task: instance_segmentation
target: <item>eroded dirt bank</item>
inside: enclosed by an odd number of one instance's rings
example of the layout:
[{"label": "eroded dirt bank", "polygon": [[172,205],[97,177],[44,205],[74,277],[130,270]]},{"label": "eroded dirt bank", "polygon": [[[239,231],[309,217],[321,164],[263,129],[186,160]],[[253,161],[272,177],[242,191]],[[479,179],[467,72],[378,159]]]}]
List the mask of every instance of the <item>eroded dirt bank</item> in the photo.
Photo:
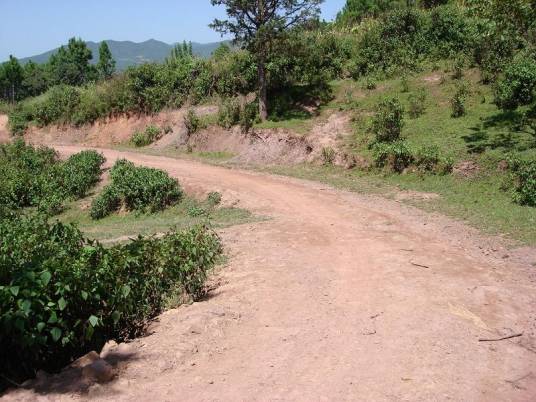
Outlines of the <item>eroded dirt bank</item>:
[{"label": "eroded dirt bank", "polygon": [[[164,313],[152,327],[148,336],[113,348],[106,357],[118,368],[118,377],[110,384],[93,386],[80,397],[78,385],[62,375],[34,383],[32,388],[7,394],[5,400],[70,400],[82,397],[113,401],[177,400],[200,401],[272,400],[469,401],[528,401],[536,398],[536,274],[529,257],[516,259],[516,252],[505,249],[446,218],[432,216],[391,201],[334,190],[320,184],[141,154],[102,150],[110,162],[122,156],[140,164],[165,169],[189,188],[221,191],[225,197],[271,220],[227,229],[222,234],[231,261],[218,275],[219,286],[206,301]],[[514,333],[524,333],[521,337],[495,342],[479,342],[479,338],[495,338]],[[78,146],[56,147],[64,156],[81,150]]]}]

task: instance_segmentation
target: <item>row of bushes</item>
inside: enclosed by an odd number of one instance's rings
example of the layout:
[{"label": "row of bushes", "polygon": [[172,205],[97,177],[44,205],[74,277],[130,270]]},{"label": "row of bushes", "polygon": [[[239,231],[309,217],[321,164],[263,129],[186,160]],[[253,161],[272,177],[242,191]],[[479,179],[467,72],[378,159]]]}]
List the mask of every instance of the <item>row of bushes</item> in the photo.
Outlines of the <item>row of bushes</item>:
[{"label": "row of bushes", "polygon": [[451,173],[453,166],[453,158],[442,156],[439,147],[435,146],[425,146],[415,149],[411,148],[405,141],[399,140],[391,143],[375,143],[372,149],[375,165],[380,168],[386,168],[393,172],[400,173],[406,169],[413,166],[418,171],[423,173],[446,174]]},{"label": "row of bushes", "polygon": [[116,162],[111,171],[111,182],[94,200],[92,204],[90,214],[93,219],[101,219],[124,207],[127,211],[148,212],[156,212],[176,203],[182,198],[183,192],[177,180],[172,178],[165,171],[144,167],[137,167],[131,162],[123,159]]},{"label": "row of bushes", "polygon": [[139,334],[145,327],[149,319],[155,316],[169,303],[199,298],[203,293],[203,286],[208,271],[215,263],[221,252],[220,240],[215,233],[206,227],[200,226],[178,232],[172,231],[161,237],[140,237],[127,244],[106,248],[97,242],[85,239],[76,227],[59,223],[50,223],[47,216],[39,214],[17,214],[12,212],[0,220],[0,362],[0,390],[8,385],[5,379],[18,382],[34,375],[38,369],[56,370],[91,350],[99,350],[108,339],[123,340]]},{"label": "row of bushes", "polygon": [[101,168],[105,160],[102,155],[94,151],[84,151],[74,155],[64,162],[60,161],[54,150],[45,147],[37,148],[25,144],[21,139],[10,144],[0,145],[0,167],[3,173],[2,181],[0,181],[0,201],[3,209],[9,210],[30,207],[35,207],[48,213],[56,213],[60,211],[64,202],[69,199],[75,199],[84,197],[90,188],[100,180]]}]

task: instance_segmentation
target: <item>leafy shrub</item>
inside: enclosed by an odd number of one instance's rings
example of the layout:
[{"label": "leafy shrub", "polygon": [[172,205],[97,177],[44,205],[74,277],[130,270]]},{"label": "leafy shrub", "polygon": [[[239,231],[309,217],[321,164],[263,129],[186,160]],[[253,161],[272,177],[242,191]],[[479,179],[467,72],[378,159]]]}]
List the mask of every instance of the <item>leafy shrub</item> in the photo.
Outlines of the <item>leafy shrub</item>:
[{"label": "leafy shrub", "polygon": [[207,197],[207,203],[211,206],[216,206],[220,204],[222,200],[222,197],[221,193],[217,192],[210,192]]},{"label": "leafy shrub", "polygon": [[454,59],[453,72],[453,79],[458,80],[462,79],[464,75],[464,73],[465,61],[463,57],[458,57]]},{"label": "leafy shrub", "polygon": [[215,233],[202,226],[178,232],[170,232],[160,238],[140,237],[127,244],[106,248],[94,241],[87,240],[75,226],[49,222],[43,215],[22,215],[0,219],[0,361],[0,388],[6,385],[4,378],[22,382],[40,369],[57,370],[88,351],[97,350],[109,339],[124,340],[141,333],[150,319],[160,312],[171,294],[182,294],[184,299],[198,299],[203,293],[203,286],[208,271],[215,263],[221,252],[220,241]]},{"label": "leafy shrub", "polygon": [[237,99],[227,99],[222,102],[219,108],[218,115],[218,124],[222,127],[229,129],[240,122],[240,105]]},{"label": "leafy shrub", "polygon": [[363,89],[372,90],[376,89],[377,88],[377,84],[375,79],[369,76],[368,76],[363,84]]},{"label": "leafy shrub", "polygon": [[397,98],[387,98],[378,104],[376,108],[376,113],[373,119],[372,126],[372,132],[375,134],[376,142],[392,142],[397,141],[400,137],[402,128],[404,124],[403,119],[404,109]]},{"label": "leafy shrub", "polygon": [[335,159],[335,150],[331,147],[323,147],[321,151],[321,155],[322,159],[324,165],[332,165]]},{"label": "leafy shrub", "polygon": [[527,55],[522,55],[511,63],[505,70],[504,77],[498,83],[495,90],[495,102],[501,109],[508,110],[513,110],[520,106],[530,104],[536,100],[536,56],[531,57]]},{"label": "leafy shrub", "polygon": [[187,132],[188,135],[192,135],[198,131],[201,125],[201,122],[199,118],[193,109],[189,109],[185,116],[184,117],[184,122]]},{"label": "leafy shrub", "polygon": [[372,148],[374,161],[377,167],[383,168],[387,168],[392,171],[399,173],[402,172],[414,162],[414,158],[410,149],[404,140],[390,143],[376,143]]},{"label": "leafy shrub", "polygon": [[62,164],[63,176],[62,188],[69,194],[79,198],[84,197],[89,189],[99,182],[101,171],[101,166],[105,163],[105,158],[97,152],[92,150],[87,150],[71,156]]},{"label": "leafy shrub", "polygon": [[248,133],[253,126],[253,124],[257,121],[258,117],[258,102],[250,102],[252,103],[247,103],[240,109],[239,123],[243,133]]},{"label": "leafy shrub", "polygon": [[132,144],[137,147],[141,147],[149,145],[161,138],[162,133],[161,129],[153,125],[149,125],[143,132],[137,130],[133,135],[131,139]]},{"label": "leafy shrub", "polygon": [[426,109],[426,99],[427,97],[426,92],[422,87],[418,92],[410,94],[409,99],[409,108],[408,113],[411,119],[415,119],[423,115]]},{"label": "leafy shrub", "polygon": [[464,85],[459,85],[453,97],[450,102],[452,111],[451,116],[454,118],[458,118],[464,116],[466,113],[466,108],[465,104],[467,97],[468,91]]},{"label": "leafy shrub", "polygon": [[14,209],[29,207],[37,207],[41,210],[52,214],[60,211],[64,200],[82,197],[100,178],[100,168],[104,160],[102,156],[92,151],[87,151],[74,155],[64,163],[59,160],[54,150],[45,147],[37,148],[26,144],[20,139],[11,144],[0,145],[0,166],[4,175],[0,185],[0,199]]},{"label": "leafy shrub", "polygon": [[410,88],[409,87],[409,83],[407,75],[403,75],[403,76],[401,80],[401,92],[403,93],[405,93],[409,92]]},{"label": "leafy shrub", "polygon": [[514,194],[513,198],[516,203],[529,206],[536,207],[536,161],[530,161],[515,159],[511,159],[509,162],[510,168],[514,177]]},{"label": "leafy shrub", "polygon": [[80,103],[80,95],[77,88],[66,85],[59,85],[49,90],[43,100],[36,103],[34,107],[33,116],[39,126],[45,126],[54,123],[58,123],[62,124],[71,122],[71,118],[75,113]]},{"label": "leafy shrub", "polygon": [[441,155],[439,147],[435,146],[424,146],[415,151],[414,162],[415,166],[417,166],[420,171],[424,172],[428,172],[440,174],[446,174],[451,172],[453,167],[453,163],[452,159],[448,157],[444,157]]},{"label": "leafy shrub", "polygon": [[19,103],[13,110],[9,112],[8,117],[9,128],[10,132],[14,135],[23,135],[26,131],[28,129],[29,123],[32,119],[32,115],[28,107],[27,107]]},{"label": "leafy shrub", "polygon": [[175,203],[181,199],[183,194],[178,182],[165,172],[161,170],[144,167],[137,167],[132,163],[124,159],[116,162],[111,171],[111,182],[93,202],[91,210],[91,215],[94,220],[102,218],[124,206],[128,211],[149,212],[155,212]]},{"label": "leafy shrub", "polygon": [[195,218],[196,217],[206,216],[208,213],[203,207],[196,205],[190,205],[187,210],[188,216]]}]

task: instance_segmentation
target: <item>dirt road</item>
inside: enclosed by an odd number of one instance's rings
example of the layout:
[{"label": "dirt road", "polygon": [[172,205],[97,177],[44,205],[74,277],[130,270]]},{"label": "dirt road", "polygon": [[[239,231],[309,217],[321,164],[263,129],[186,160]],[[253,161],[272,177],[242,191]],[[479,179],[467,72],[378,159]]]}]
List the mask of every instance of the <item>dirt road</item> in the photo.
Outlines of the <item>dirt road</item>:
[{"label": "dirt road", "polygon": [[[147,337],[113,348],[107,358],[118,366],[119,375],[113,383],[93,386],[85,397],[113,401],[264,401],[291,400],[314,401],[525,401],[536,400],[536,268],[512,261],[503,248],[486,249],[483,242],[464,226],[444,218],[431,216],[395,202],[338,191],[319,184],[159,157],[105,150],[104,154],[110,161],[123,156],[137,163],[166,170],[190,189],[220,190],[226,200],[239,200],[239,205],[271,219],[226,230],[222,235],[231,261],[217,276],[219,286],[208,300],[162,314]],[[69,399],[81,397],[61,376],[45,386],[13,393],[6,399]],[[494,342],[479,342],[479,338],[495,338],[521,332],[520,337]],[[80,150],[75,147],[57,147],[64,155]]]}]

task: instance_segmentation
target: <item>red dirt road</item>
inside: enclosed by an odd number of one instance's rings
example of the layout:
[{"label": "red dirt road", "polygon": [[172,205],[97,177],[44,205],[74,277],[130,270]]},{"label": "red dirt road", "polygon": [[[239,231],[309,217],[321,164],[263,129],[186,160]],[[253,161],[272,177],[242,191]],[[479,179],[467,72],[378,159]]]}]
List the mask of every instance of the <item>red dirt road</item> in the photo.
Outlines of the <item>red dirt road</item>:
[{"label": "red dirt road", "polygon": [[[84,398],[113,401],[267,401],[290,400],[315,401],[535,401],[536,397],[536,268],[505,256],[505,249],[481,250],[483,240],[461,224],[409,208],[397,202],[343,192],[309,182],[206,165],[194,162],[102,149],[109,161],[124,156],[136,163],[167,170],[189,189],[222,192],[226,200],[239,200],[239,205],[271,219],[262,222],[233,227],[221,233],[231,261],[217,276],[219,286],[208,300],[164,313],[146,337],[115,347],[107,358],[119,367],[117,379],[109,384],[93,386],[82,396],[60,376],[41,387],[16,391],[4,397],[8,400],[66,400]],[[494,338],[523,332],[521,337],[495,342],[479,342],[479,338]],[[79,151],[79,147],[56,147],[64,155]]]}]

